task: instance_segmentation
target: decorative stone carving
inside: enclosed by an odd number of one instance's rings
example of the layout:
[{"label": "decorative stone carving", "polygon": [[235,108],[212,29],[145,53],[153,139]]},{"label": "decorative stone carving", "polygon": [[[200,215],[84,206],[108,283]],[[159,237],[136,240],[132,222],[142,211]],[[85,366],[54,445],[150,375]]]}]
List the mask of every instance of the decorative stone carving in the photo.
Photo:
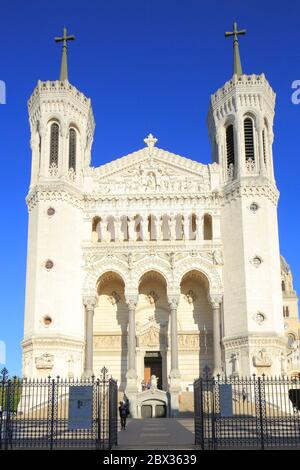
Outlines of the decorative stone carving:
[{"label": "decorative stone carving", "polygon": [[180,295],[178,294],[170,294],[168,297],[168,302],[170,309],[170,310],[177,309],[179,304],[180,299]]},{"label": "decorative stone carving", "polygon": [[84,296],[83,299],[83,303],[85,306],[87,310],[94,310],[95,307],[97,303],[97,298],[93,295],[89,296]]},{"label": "decorative stone carving", "polygon": [[48,353],[45,353],[40,356],[35,358],[35,362],[37,370],[38,369],[52,369],[54,366],[54,356]]},{"label": "decorative stone carving", "polygon": [[109,297],[108,295],[108,298],[109,302],[113,305],[117,304],[120,300],[121,297],[120,296],[116,291],[113,291]]},{"label": "decorative stone carving", "polygon": [[224,264],[223,259],[223,254],[221,250],[216,250],[212,252],[213,263],[216,265],[222,265]]},{"label": "decorative stone carving", "polygon": [[227,174],[228,180],[229,180],[233,179],[234,175],[234,164],[232,163],[230,163],[227,169]]},{"label": "decorative stone carving", "polygon": [[248,158],[246,161],[246,169],[248,173],[254,173],[256,170],[256,164],[254,159]]},{"label": "decorative stone carving", "polygon": [[254,267],[259,268],[261,265],[263,261],[261,257],[257,255],[253,257],[254,258],[250,260],[251,263]]},{"label": "decorative stone carving", "polygon": [[74,169],[75,168],[69,168],[68,173],[68,179],[73,182],[75,181],[76,177],[76,173]]},{"label": "decorative stone carving", "polygon": [[56,163],[54,161],[49,167],[49,176],[53,177],[57,177],[58,175],[58,167]]},{"label": "decorative stone carving", "polygon": [[200,335],[198,334],[179,334],[178,337],[178,345],[179,349],[195,350],[199,349],[200,345]]},{"label": "decorative stone carving", "polygon": [[154,147],[158,140],[159,139],[155,138],[151,133],[144,139],[144,141],[148,148],[150,148],[150,149]]},{"label": "decorative stone carving", "polygon": [[110,335],[94,335],[93,340],[94,349],[96,350],[100,350],[117,349],[119,350],[127,348],[127,337],[123,335],[117,334],[113,335],[109,334]]},{"label": "decorative stone carving", "polygon": [[156,303],[159,299],[159,297],[156,293],[156,292],[152,290],[152,292],[151,290],[147,296],[147,298],[150,304],[152,305]]},{"label": "decorative stone carving", "polygon": [[[186,193],[187,191],[198,194],[209,192],[210,184],[208,169],[199,164],[198,171],[194,168],[190,171],[182,167],[184,162],[181,159],[181,165],[177,166],[171,163],[167,164],[165,156],[173,155],[166,152],[155,148],[150,138],[146,150],[140,151],[140,155],[148,156],[149,158],[134,165],[129,165],[112,174],[105,175],[105,164],[102,168],[90,169],[86,170],[86,174],[93,176],[94,186],[94,191],[100,194],[122,194],[161,193]],[[130,158],[130,155],[124,158]],[[112,167],[112,164],[106,165]]]},{"label": "decorative stone carving", "polygon": [[261,312],[257,312],[254,316],[254,318],[253,316],[255,322],[259,325],[261,325],[265,322],[266,318],[265,314]]},{"label": "decorative stone carving", "polygon": [[196,301],[197,297],[193,290],[189,290],[184,296],[185,300],[190,304],[192,304]]},{"label": "decorative stone carving", "polygon": [[270,367],[272,366],[272,362],[271,358],[267,353],[265,349],[261,349],[257,354],[253,356],[253,365],[256,367]]},{"label": "decorative stone carving", "polygon": [[166,338],[165,335],[160,333],[158,329],[152,324],[148,330],[143,334],[140,336],[139,341],[139,346],[148,347],[158,347],[158,348],[163,344],[164,346],[166,342]]},{"label": "decorative stone carving", "polygon": [[239,375],[239,353],[237,352],[233,352],[235,353],[232,353],[230,358],[231,368],[231,376],[234,377]]}]

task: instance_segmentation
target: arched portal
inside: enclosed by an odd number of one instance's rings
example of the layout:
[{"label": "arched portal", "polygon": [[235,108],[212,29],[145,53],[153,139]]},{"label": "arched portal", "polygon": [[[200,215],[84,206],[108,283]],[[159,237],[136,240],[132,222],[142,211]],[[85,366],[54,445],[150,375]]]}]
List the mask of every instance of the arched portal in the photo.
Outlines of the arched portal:
[{"label": "arched portal", "polygon": [[138,298],[138,302],[136,310],[137,359],[137,374],[141,381],[141,389],[145,388],[150,382],[151,375],[155,375],[158,380],[158,388],[166,390],[168,385],[167,376],[168,367],[167,362],[168,328],[169,318],[169,311],[167,299],[167,286],[165,278],[159,273],[155,271],[149,271],[141,276],[139,281]]},{"label": "arched portal", "polygon": [[101,275],[97,282],[97,287],[98,301],[94,313],[93,342],[93,352],[94,372],[99,371],[104,365],[109,369],[109,373],[117,380],[121,390],[125,389],[125,377],[127,370],[127,338],[128,316],[128,308],[125,301],[124,290],[124,282],[120,275],[111,271]]},{"label": "arched portal", "polygon": [[179,361],[179,369],[181,373],[184,390],[189,389],[193,383],[194,378],[200,375],[206,366],[213,368],[213,322],[211,306],[208,300],[209,284],[207,277],[199,271],[195,270],[191,270],[183,276],[180,285],[180,299],[178,307],[178,339]]}]

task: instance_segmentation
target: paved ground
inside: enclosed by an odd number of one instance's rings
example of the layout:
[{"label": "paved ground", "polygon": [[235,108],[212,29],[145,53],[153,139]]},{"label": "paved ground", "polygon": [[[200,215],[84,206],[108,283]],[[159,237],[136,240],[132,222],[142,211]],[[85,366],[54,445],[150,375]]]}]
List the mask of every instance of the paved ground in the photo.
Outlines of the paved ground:
[{"label": "paved ground", "polygon": [[118,445],[117,450],[130,449],[142,449],[149,450],[154,449],[158,450],[163,449],[194,449],[194,423],[193,419],[167,419],[169,418],[154,419],[148,418],[150,419],[129,419],[128,421],[126,430],[119,431],[118,438]]}]

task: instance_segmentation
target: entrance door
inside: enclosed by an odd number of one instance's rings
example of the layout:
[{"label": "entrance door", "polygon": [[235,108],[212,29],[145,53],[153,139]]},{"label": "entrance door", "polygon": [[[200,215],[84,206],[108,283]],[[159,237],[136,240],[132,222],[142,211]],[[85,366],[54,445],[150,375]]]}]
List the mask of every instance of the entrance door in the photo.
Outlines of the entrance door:
[{"label": "entrance door", "polygon": [[150,379],[153,374],[157,377],[158,388],[162,390],[162,358],[160,353],[159,351],[157,352],[146,352],[144,360],[144,378],[146,385],[150,383]]}]

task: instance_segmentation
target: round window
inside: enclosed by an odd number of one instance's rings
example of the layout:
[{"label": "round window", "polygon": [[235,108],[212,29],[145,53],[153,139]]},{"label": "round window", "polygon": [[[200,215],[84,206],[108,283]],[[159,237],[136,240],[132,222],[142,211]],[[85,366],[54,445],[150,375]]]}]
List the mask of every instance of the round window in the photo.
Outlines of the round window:
[{"label": "round window", "polygon": [[250,205],[250,208],[251,212],[256,213],[259,208],[258,204],[254,202]]},{"label": "round window", "polygon": [[50,326],[52,323],[52,318],[49,316],[47,315],[43,317],[43,322],[45,326]]},{"label": "round window", "polygon": [[55,213],[55,209],[53,207],[49,207],[47,211],[47,215],[49,216],[53,216]]},{"label": "round window", "polygon": [[53,261],[48,259],[45,263],[45,267],[47,270],[51,270],[52,269],[54,265]]}]

